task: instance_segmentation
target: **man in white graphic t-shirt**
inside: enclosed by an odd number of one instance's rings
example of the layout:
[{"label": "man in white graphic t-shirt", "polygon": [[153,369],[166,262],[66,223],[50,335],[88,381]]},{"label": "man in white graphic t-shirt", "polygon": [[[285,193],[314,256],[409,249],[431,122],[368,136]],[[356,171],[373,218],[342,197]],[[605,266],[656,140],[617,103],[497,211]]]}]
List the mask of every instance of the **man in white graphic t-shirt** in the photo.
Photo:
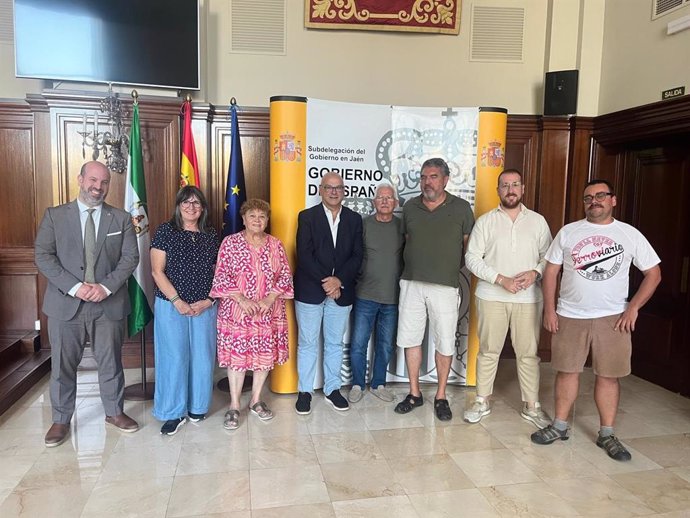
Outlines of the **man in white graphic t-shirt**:
[{"label": "man in white graphic t-shirt", "polygon": [[[617,201],[611,185],[605,180],[592,180],[586,186],[583,197],[586,219],[566,225],[560,230],[546,254],[547,263],[543,274],[544,326],[552,335],[552,366],[557,372],[555,387],[555,417],[553,424],[532,434],[532,443],[545,444],[568,439],[568,416],[578,393],[579,377],[591,347],[595,384],[594,396],[600,417],[600,429],[596,444],[615,460],[628,461],[632,456],[615,436],[613,428],[620,395],[619,379],[631,372],[631,333],[634,329],[639,310],[652,296],[661,279],[659,258],[647,240],[636,228],[614,219],[612,213]],[[631,262],[643,273],[644,278],[636,294],[627,302],[629,274]],[[556,285],[561,267],[563,272],[558,302],[556,306]]]}]

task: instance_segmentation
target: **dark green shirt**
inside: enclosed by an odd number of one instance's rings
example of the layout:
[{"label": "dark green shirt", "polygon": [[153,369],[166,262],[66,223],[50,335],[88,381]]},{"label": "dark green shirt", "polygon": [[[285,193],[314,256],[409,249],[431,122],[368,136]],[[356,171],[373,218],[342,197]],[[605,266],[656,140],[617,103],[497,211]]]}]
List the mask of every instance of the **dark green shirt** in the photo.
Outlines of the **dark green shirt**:
[{"label": "dark green shirt", "polygon": [[399,281],[402,270],[402,252],[404,244],[404,235],[402,231],[402,221],[395,216],[390,222],[379,222],[373,214],[363,220],[364,255],[360,274],[356,287],[356,294],[358,298],[369,300],[382,304],[398,304]]},{"label": "dark green shirt", "polygon": [[470,203],[447,192],[444,204],[431,211],[423,204],[421,195],[406,202],[403,207],[403,230],[406,235],[406,242],[404,252],[404,262],[403,279],[458,287],[460,271],[464,254],[463,237],[470,234],[474,222],[474,218]]}]

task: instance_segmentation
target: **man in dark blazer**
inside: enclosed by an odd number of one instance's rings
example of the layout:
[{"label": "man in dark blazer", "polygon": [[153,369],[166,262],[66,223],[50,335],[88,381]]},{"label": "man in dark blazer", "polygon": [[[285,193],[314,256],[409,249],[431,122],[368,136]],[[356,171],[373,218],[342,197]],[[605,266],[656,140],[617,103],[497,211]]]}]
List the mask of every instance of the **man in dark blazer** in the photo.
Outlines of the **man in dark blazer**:
[{"label": "man in dark blazer", "polygon": [[338,411],[345,411],[349,409],[348,401],[340,394],[343,338],[352,305],[355,298],[355,283],[363,256],[362,221],[358,214],[343,206],[344,186],[342,176],[331,172],[323,175],[319,192],[323,202],[300,212],[298,219],[297,242],[297,267],[295,275],[295,307],[298,326],[298,398],[296,404],[297,413],[303,415],[310,414],[318,354],[319,337],[322,329],[324,338],[323,363],[325,401]]},{"label": "man in dark blazer", "polygon": [[82,357],[86,341],[90,341],[97,364],[101,398],[106,417],[104,421],[126,432],[135,432],[139,425],[123,412],[124,378],[121,360],[121,349],[125,334],[125,317],[131,312],[126,282],[138,264],[139,254],[130,214],[104,203],[110,185],[110,172],[104,164],[95,161],[84,163],[77,178],[79,189],[78,200],[47,209],[39,228],[35,243],[35,261],[39,270],[48,280],[42,311],[47,315],[52,364],[50,388],[53,423],[45,438],[46,447],[58,446],[67,439],[76,399],[76,371]]}]

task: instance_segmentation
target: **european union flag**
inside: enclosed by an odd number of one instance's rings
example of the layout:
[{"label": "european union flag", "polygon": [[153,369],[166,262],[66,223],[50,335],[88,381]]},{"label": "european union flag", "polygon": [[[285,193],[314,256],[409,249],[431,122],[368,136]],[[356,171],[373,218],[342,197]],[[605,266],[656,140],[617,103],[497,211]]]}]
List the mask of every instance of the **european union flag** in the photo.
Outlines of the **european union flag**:
[{"label": "european union flag", "polygon": [[247,199],[246,194],[240,136],[237,115],[237,109],[234,103],[231,106],[231,152],[227,179],[226,194],[226,203],[224,215],[223,233],[223,237],[240,231],[244,229],[244,225],[239,211],[242,204]]}]

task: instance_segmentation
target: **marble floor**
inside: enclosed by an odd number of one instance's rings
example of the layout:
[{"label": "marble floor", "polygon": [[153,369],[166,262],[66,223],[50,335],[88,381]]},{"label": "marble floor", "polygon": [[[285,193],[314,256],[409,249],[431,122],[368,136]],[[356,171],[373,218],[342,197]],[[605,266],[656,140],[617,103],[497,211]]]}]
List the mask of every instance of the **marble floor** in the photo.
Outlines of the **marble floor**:
[{"label": "marble floor", "polygon": [[[514,361],[501,362],[492,414],[473,426],[462,421],[463,408],[473,400],[474,389],[453,387],[448,394],[455,417],[450,423],[441,423],[433,417],[433,388],[425,388],[426,404],[403,417],[393,412],[393,407],[368,394],[347,413],[339,414],[325,404],[321,393],[316,394],[311,416],[298,416],[294,411],[294,396],[265,395],[277,417],[266,423],[242,411],[240,429],[230,433],[221,427],[227,395],[215,390],[211,416],[201,423],[187,423],[175,437],[160,436],[160,423],[150,416],[152,402],[127,402],[125,410],[143,426],[139,432],[127,435],[105,425],[94,371],[79,373],[77,408],[69,441],[57,448],[45,449],[42,439],[51,422],[47,377],[0,418],[0,516],[61,517],[118,516],[329,517],[548,516],[690,516],[690,401],[633,376],[622,381],[622,395],[617,433],[633,454],[632,462],[622,463],[611,460],[593,442],[599,424],[592,399],[593,377],[590,370],[583,375],[571,439],[548,446],[531,445],[528,435],[536,429],[518,416],[519,398]],[[542,365],[543,407],[552,414],[553,374],[548,365]],[[399,400],[406,394],[406,385],[391,385]],[[138,370],[126,371],[128,383],[138,382]]]}]

